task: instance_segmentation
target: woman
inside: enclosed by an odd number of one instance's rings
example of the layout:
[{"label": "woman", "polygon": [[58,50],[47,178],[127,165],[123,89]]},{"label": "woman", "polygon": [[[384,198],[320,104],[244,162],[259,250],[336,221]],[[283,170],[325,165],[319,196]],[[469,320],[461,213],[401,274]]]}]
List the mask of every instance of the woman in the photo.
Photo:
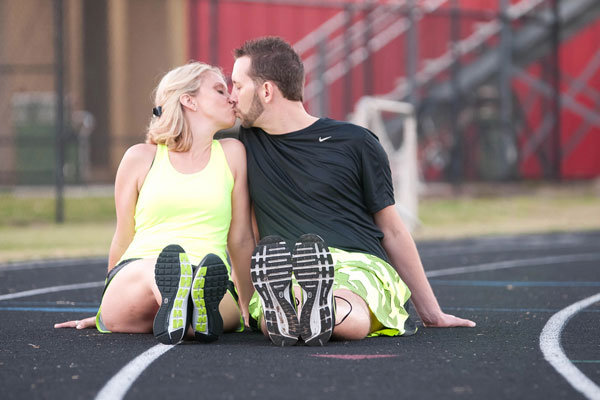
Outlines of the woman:
[{"label": "woman", "polygon": [[[254,248],[246,173],[246,157],[243,145],[235,139],[212,140],[216,131],[232,127],[236,118],[223,75],[219,69],[199,62],[194,62],[174,69],[164,76],[156,90],[154,114],[148,129],[146,143],[135,145],[127,150],[118,169],[115,182],[115,197],[117,224],[109,254],[109,272],[100,308],[96,317],[56,324],[55,328],[72,327],[82,329],[96,325],[101,332],[145,333],[153,331],[158,340],[167,344],[178,343],[187,331],[201,341],[213,341],[221,331],[243,330],[243,320],[248,321],[248,304],[253,291],[249,270],[251,255]],[[235,291],[229,281],[230,275],[239,293],[239,309]],[[232,269],[228,272],[226,249],[231,259]],[[229,294],[224,294],[229,285]]]}]

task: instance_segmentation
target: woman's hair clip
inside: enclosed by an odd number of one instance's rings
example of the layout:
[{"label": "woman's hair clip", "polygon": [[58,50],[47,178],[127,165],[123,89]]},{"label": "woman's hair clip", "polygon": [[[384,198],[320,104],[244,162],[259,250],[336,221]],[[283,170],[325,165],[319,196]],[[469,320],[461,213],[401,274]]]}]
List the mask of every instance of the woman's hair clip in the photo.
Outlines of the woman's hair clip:
[{"label": "woman's hair clip", "polygon": [[155,106],[152,110],[153,115],[157,116],[155,117],[160,117],[162,114],[162,107],[160,106],[156,107]]}]

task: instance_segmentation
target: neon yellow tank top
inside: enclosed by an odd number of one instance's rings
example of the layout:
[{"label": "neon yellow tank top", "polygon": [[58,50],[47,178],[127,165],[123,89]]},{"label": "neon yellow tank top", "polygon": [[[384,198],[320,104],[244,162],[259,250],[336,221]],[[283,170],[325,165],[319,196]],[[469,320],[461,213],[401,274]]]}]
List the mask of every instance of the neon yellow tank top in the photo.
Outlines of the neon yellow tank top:
[{"label": "neon yellow tank top", "polygon": [[158,145],[154,160],[140,191],[135,211],[135,234],[132,242],[122,257],[120,261],[132,258],[156,258],[164,247],[170,244],[180,244],[187,253],[193,264],[198,264],[207,253],[215,253],[225,261],[226,255],[227,238],[231,220],[231,197],[234,181],[221,145],[216,139],[212,141],[210,160],[204,169],[196,173],[184,174],[177,171],[170,162],[168,148],[164,145]]}]

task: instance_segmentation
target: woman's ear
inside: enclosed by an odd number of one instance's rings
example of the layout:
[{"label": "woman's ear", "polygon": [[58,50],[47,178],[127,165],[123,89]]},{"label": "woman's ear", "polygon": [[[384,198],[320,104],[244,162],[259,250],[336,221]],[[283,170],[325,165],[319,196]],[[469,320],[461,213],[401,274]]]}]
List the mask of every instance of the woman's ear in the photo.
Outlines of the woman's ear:
[{"label": "woman's ear", "polygon": [[179,100],[183,107],[187,108],[191,111],[197,111],[197,106],[194,98],[188,94],[184,94],[180,96]]}]

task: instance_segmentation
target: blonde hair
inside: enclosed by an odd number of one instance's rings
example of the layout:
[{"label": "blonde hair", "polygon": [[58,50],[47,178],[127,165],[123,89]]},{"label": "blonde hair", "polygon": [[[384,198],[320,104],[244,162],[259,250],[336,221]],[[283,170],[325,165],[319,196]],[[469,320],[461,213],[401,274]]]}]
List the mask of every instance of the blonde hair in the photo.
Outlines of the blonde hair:
[{"label": "blonde hair", "polygon": [[155,90],[154,107],[161,107],[162,113],[158,116],[154,115],[149,124],[146,136],[146,143],[157,144],[165,144],[169,150],[183,152],[190,149],[193,140],[188,121],[184,118],[183,107],[180,102],[180,96],[185,94],[196,95],[202,83],[202,75],[209,71],[215,72],[223,78],[223,73],[219,68],[200,62],[191,62],[185,65],[175,68],[164,75]]}]

